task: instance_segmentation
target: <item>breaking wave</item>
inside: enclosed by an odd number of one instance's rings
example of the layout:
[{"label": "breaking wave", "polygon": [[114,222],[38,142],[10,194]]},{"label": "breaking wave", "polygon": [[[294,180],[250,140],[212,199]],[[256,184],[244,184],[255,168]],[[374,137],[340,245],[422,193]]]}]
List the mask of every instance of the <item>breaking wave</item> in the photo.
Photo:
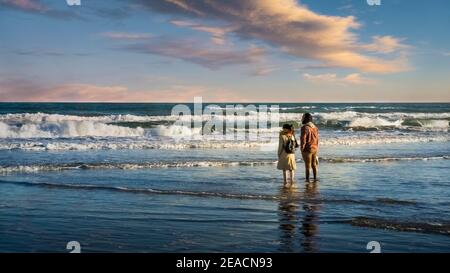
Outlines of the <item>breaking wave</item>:
[{"label": "breaking wave", "polygon": [[[450,113],[406,113],[402,112],[382,113],[367,113],[352,111],[339,111],[337,112],[322,112],[312,113],[316,118],[317,122],[325,126],[330,125],[341,125],[345,127],[363,127],[372,128],[376,127],[393,126],[436,128],[449,128]],[[221,117],[216,115],[193,116],[189,115],[183,116],[177,116],[165,115],[161,116],[118,115],[84,116],[53,114],[39,113],[23,113],[19,114],[8,114],[0,115],[0,121],[7,123],[57,123],[69,121],[89,121],[107,123],[132,122],[173,122],[179,120],[201,120],[206,121],[218,118],[222,118],[226,121],[239,120],[244,119],[248,121],[257,120],[259,115],[251,115],[225,116]],[[280,122],[293,121],[300,122],[303,113],[283,113],[273,114],[274,117],[279,118]],[[289,107],[281,108],[287,110],[300,108],[305,109],[305,105],[300,107]]]},{"label": "breaking wave", "polygon": [[[163,162],[142,162],[136,163],[132,162],[128,163],[113,163],[115,162],[107,163],[102,162],[86,163],[77,162],[73,163],[53,164],[16,165],[4,166],[0,166],[0,173],[5,173],[20,172],[27,173],[53,171],[78,170],[114,169],[133,170],[163,168],[180,168],[223,167],[246,166],[250,167],[254,166],[275,165],[278,161],[270,160],[248,161],[214,161],[185,161]],[[319,158],[320,162],[330,163],[334,164],[341,163],[367,163],[404,161],[419,160],[446,160],[450,159],[450,156],[437,156],[433,157],[396,157],[362,158]],[[302,162],[302,159],[297,159],[297,162]],[[383,200],[388,202],[389,200]]]},{"label": "breaking wave", "polygon": [[28,123],[20,125],[9,125],[3,122],[0,122],[0,138],[48,138],[71,137],[119,137],[142,136],[144,135],[144,131],[141,127],[135,128],[131,128],[91,121],[85,121],[68,121],[52,122],[32,123]]},{"label": "breaking wave", "polygon": [[352,111],[344,111],[342,112],[317,113],[319,124],[347,128],[370,129],[376,129],[391,128],[415,130],[426,131],[448,131],[449,125],[450,113],[404,113],[400,112],[386,113],[364,113]]},{"label": "breaking wave", "polygon": [[[276,149],[279,127],[225,128],[227,134],[234,132],[244,134],[244,139],[239,138],[235,139],[224,138],[220,128],[215,127],[207,132],[201,128],[192,128],[188,126],[172,124],[178,120],[190,120],[191,116],[178,117],[172,116],[105,115],[97,116],[84,116],[37,113],[2,114],[0,117],[0,150],[69,150],[130,149],[221,149],[262,148],[272,150]],[[351,111],[315,113],[315,120],[321,129],[321,136],[320,145],[360,145],[410,143],[443,142],[450,141],[448,133],[450,113],[363,113]],[[303,113],[279,113],[280,122],[297,122],[297,127]],[[225,122],[235,118],[251,120],[258,119],[257,115],[247,115],[249,116],[225,117]],[[194,120],[206,121],[200,116],[194,116]],[[213,120],[217,117],[205,117]]]},{"label": "breaking wave", "polygon": [[[19,150],[48,151],[55,150],[59,151],[68,150],[111,150],[134,149],[151,149],[174,150],[199,149],[245,149],[250,148],[254,149],[275,150],[278,143],[273,141],[238,141],[216,140],[213,135],[211,138],[206,137],[202,140],[189,140],[177,141],[171,138],[161,136],[162,138],[133,137],[133,138],[126,137],[105,139],[92,137],[88,139],[84,138],[64,139],[52,139],[48,140],[42,139],[9,139],[0,142],[0,150]],[[320,146],[335,146],[374,145],[381,144],[414,143],[445,142],[450,141],[450,135],[413,135],[409,134],[401,135],[392,135],[356,135],[328,136],[322,135],[320,142]],[[139,130],[134,132],[142,132]]]},{"label": "breaking wave", "polygon": [[57,164],[26,165],[12,166],[4,166],[0,167],[0,173],[19,172],[29,172],[52,171],[76,170],[103,169],[119,169],[132,170],[143,169],[166,168],[184,168],[207,167],[220,167],[243,166],[271,165],[277,163],[273,161],[199,161],[185,161],[183,162],[161,162],[127,163],[79,163]]},{"label": "breaking wave", "polygon": [[157,125],[152,131],[153,135],[157,136],[176,137],[188,137],[201,134],[201,128],[190,128],[186,126],[174,125],[169,126],[161,125]]}]

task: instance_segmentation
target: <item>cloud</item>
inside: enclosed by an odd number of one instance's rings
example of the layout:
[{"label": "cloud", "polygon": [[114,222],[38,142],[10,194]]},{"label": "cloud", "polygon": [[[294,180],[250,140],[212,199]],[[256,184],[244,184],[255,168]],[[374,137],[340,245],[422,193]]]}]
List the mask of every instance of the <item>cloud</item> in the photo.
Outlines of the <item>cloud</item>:
[{"label": "cloud", "polygon": [[224,89],[201,86],[189,85],[174,85],[163,88],[148,90],[130,90],[128,87],[119,85],[100,85],[81,83],[70,83],[51,86],[46,86],[24,79],[4,80],[0,82],[0,101],[3,102],[192,102],[194,97],[201,96],[206,101],[226,102],[239,100],[243,96],[236,92]]},{"label": "cloud", "polygon": [[24,12],[34,14],[46,16],[57,19],[78,19],[89,20],[86,15],[94,15],[98,17],[113,19],[122,19],[128,17],[135,6],[124,1],[114,0],[108,0],[108,7],[101,4],[103,1],[84,3],[82,4],[82,12],[78,13],[81,9],[76,6],[67,7],[67,10],[56,8],[49,3],[53,4],[60,1],[62,5],[66,5],[65,0],[52,1],[34,0],[0,0],[0,8],[6,8]]},{"label": "cloud", "polygon": [[147,39],[152,37],[152,35],[147,33],[136,33],[118,32],[102,32],[104,33],[100,33],[100,36],[111,39],[122,40],[138,40]]},{"label": "cloud", "polygon": [[[93,13],[95,15],[103,18],[119,20],[124,19],[130,16],[134,10],[134,6],[121,2],[119,7],[116,6],[118,2],[116,0],[114,4],[112,4],[109,0],[108,2],[111,6],[115,6],[113,8],[102,6],[97,7],[95,6],[88,6],[88,11]],[[90,1],[89,4],[91,4]]]},{"label": "cloud", "polygon": [[400,50],[409,48],[409,46],[407,46],[401,43],[401,39],[396,38],[391,36],[374,36],[373,38],[373,42],[370,44],[364,45],[361,47],[365,49],[365,50],[374,52],[387,54],[390,53]]},{"label": "cloud", "polygon": [[265,53],[263,49],[255,46],[245,50],[240,50],[207,46],[197,41],[190,40],[154,38],[150,42],[134,44],[125,46],[124,48],[133,52],[148,54],[152,54],[179,59],[189,62],[195,63],[206,67],[210,69],[217,69],[221,67],[229,65],[252,64],[261,62]]},{"label": "cloud", "polygon": [[141,5],[154,11],[198,19],[216,20],[233,26],[228,30],[243,39],[263,41],[279,49],[283,52],[297,57],[317,60],[328,66],[333,66],[356,69],[364,72],[383,73],[388,73],[404,71],[410,69],[405,53],[398,56],[374,56],[369,53],[374,51],[378,54],[394,53],[393,50],[404,50],[396,38],[389,36],[382,37],[376,36],[371,44],[363,44],[353,31],[361,27],[354,16],[345,17],[322,15],[312,11],[305,6],[300,4],[295,0],[249,0],[245,1],[239,0],[216,1],[204,0],[168,0],[152,1],[136,0]]},{"label": "cloud", "polygon": [[181,27],[187,27],[197,31],[205,32],[211,34],[211,41],[215,44],[220,45],[224,45],[225,43],[225,35],[234,29],[231,27],[217,27],[209,26],[185,20],[171,20],[170,23],[176,26]]},{"label": "cloud", "polygon": [[250,75],[255,76],[264,76],[269,74],[279,69],[275,67],[270,67],[260,66],[262,67],[257,67],[255,70],[250,73]]},{"label": "cloud", "polygon": [[67,11],[55,9],[43,3],[43,1],[35,0],[0,0],[0,8],[9,8],[11,9],[29,13],[43,15],[57,19],[75,19],[73,18],[81,19],[80,15],[76,11],[76,9],[72,9]]},{"label": "cloud", "polygon": [[0,0],[0,6],[4,6],[24,11],[31,12],[38,12],[40,13],[48,11],[48,7],[44,6],[40,1],[34,0]]},{"label": "cloud", "polygon": [[313,75],[306,73],[302,75],[305,79],[311,82],[319,84],[333,84],[356,85],[371,85],[375,83],[375,81],[371,79],[366,78],[362,76],[358,73],[353,73],[348,75],[344,77],[339,77],[335,74],[330,73],[324,74]]},{"label": "cloud", "polygon": [[447,57],[450,57],[450,52],[444,52],[443,55]]},{"label": "cloud", "polygon": [[318,70],[329,69],[331,68],[336,69],[340,67],[333,67],[323,64],[309,64],[307,65],[300,65],[296,68],[297,72],[299,70]]},{"label": "cloud", "polygon": [[80,52],[69,52],[57,50],[52,50],[32,49],[26,49],[28,50],[20,49],[16,49],[11,51],[11,53],[18,55],[25,56],[35,56],[56,57],[73,56],[77,57],[90,56],[91,54],[92,53]]}]

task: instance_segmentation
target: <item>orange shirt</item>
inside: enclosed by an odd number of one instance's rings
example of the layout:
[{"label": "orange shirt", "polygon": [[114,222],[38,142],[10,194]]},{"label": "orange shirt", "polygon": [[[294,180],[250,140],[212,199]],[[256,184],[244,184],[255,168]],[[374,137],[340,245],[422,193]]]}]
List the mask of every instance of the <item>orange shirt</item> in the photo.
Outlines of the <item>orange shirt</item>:
[{"label": "orange shirt", "polygon": [[300,136],[301,143],[300,148],[302,152],[316,152],[318,149],[319,139],[319,135],[318,128],[314,125],[313,125],[306,124],[301,127],[301,138]]}]

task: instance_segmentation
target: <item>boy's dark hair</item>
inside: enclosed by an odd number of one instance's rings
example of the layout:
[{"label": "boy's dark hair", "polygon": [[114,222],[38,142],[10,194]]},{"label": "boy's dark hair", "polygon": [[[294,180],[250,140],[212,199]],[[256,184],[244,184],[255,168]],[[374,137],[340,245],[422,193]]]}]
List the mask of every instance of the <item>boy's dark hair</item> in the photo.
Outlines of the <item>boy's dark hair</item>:
[{"label": "boy's dark hair", "polygon": [[311,114],[309,113],[305,113],[303,116],[302,120],[302,124],[307,124],[309,122],[313,122],[313,118]]}]

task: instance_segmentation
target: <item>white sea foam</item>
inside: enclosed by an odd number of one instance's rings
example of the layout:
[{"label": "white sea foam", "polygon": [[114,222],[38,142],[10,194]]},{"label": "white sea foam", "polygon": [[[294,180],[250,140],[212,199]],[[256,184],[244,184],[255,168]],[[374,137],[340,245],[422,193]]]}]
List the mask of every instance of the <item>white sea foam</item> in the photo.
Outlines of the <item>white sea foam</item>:
[{"label": "white sea foam", "polygon": [[421,127],[428,128],[449,128],[449,121],[447,120],[423,120],[418,122],[423,126]]},{"label": "white sea foam", "polygon": [[[185,161],[163,162],[116,163],[113,162],[109,163],[102,162],[84,163],[47,164],[22,165],[0,166],[0,173],[8,173],[19,172],[26,173],[43,172],[56,171],[79,170],[92,170],[113,169],[134,170],[151,169],[174,168],[213,168],[228,167],[243,166],[252,167],[270,165],[274,165],[278,161],[270,160],[248,161],[222,161],[216,160],[214,161]],[[331,158],[321,157],[319,161],[333,164],[344,163],[371,163],[386,162],[428,160],[449,160],[450,156],[444,155],[445,156],[423,157],[418,156],[414,157],[384,157],[362,158],[355,157],[345,158]],[[297,159],[298,163],[303,162],[301,158]]]},{"label": "white sea foam", "polygon": [[50,122],[55,123],[67,121],[88,121],[108,123],[119,122],[146,122],[167,120],[170,121],[174,121],[178,119],[178,117],[166,116],[152,116],[124,115],[113,115],[91,116],[64,115],[58,114],[33,113],[22,113],[18,114],[8,114],[0,115],[0,121],[16,123],[39,123]]},{"label": "white sea foam", "polygon": [[[182,137],[187,137],[200,134],[200,128],[193,129],[178,125],[169,125],[178,120],[191,121],[191,117],[194,121],[206,121],[217,118],[216,116],[157,116],[115,115],[93,116],[81,116],[37,113],[33,114],[24,113],[22,114],[10,114],[0,115],[0,138],[42,138],[75,137],[137,137],[146,135],[146,131],[140,127],[136,128],[127,127],[123,122],[160,122],[167,123],[167,125],[152,125],[150,132],[151,136]],[[349,128],[375,128],[381,130],[387,127],[420,131],[436,131],[447,132],[449,128],[450,113],[363,113],[352,111],[342,111],[344,112],[314,113],[317,123],[325,128],[329,124]],[[281,113],[272,115],[282,123],[288,121],[300,121],[303,113]],[[222,118],[227,122],[232,121],[258,121],[258,115],[249,115],[247,116],[227,116]],[[262,128],[256,130],[260,134],[276,134],[278,130],[277,126],[269,129]],[[225,127],[228,132],[235,129]],[[255,132],[252,128],[246,131]],[[238,131],[243,129],[236,129]]]},{"label": "white sea foam", "polygon": [[400,127],[403,121],[399,120],[393,121],[389,121],[385,119],[377,117],[373,118],[367,117],[362,117],[360,118],[355,118],[349,123],[348,127],[361,127],[366,128],[387,127]]},{"label": "white sea foam", "polygon": [[199,168],[222,167],[245,166],[250,166],[271,165],[276,164],[276,161],[264,160],[266,161],[191,161],[169,162],[154,162],[132,163],[90,163],[82,164],[78,163],[58,164],[27,165],[9,166],[0,166],[0,173],[22,172],[27,173],[51,171],[80,170],[111,169],[138,170],[143,169],[176,168]]},{"label": "white sea foam", "polygon": [[88,121],[66,121],[52,122],[30,123],[19,125],[9,125],[3,122],[0,122],[0,138],[46,138],[69,137],[84,137],[88,136],[101,137],[105,137],[109,136],[118,137],[143,136],[145,131],[141,128],[132,128],[106,124],[98,122]]},{"label": "white sea foam", "polygon": [[415,143],[438,142],[446,142],[450,141],[450,136],[446,135],[400,135],[378,134],[373,134],[365,136],[357,135],[349,135],[338,137],[325,138],[320,141],[320,145],[343,145],[347,146],[364,145],[391,144],[404,143]]},{"label": "white sea foam", "polygon": [[296,106],[294,107],[282,107],[279,109],[284,110],[289,110],[304,109],[314,109],[317,107],[315,106]]},{"label": "white sea foam", "polygon": [[191,128],[186,126],[174,125],[168,126],[162,125],[158,125],[157,127],[152,130],[152,134],[156,135],[157,136],[164,136],[177,138],[178,137],[190,137],[196,135],[200,135],[201,133],[201,128]]},{"label": "white sea foam", "polygon": [[[0,121],[7,123],[56,123],[66,121],[90,121],[106,123],[123,122],[152,122],[186,120],[202,120],[206,121],[218,117],[213,115],[195,116],[185,115],[187,116],[180,116],[164,115],[160,116],[116,115],[90,116],[84,116],[37,113],[33,114],[25,113],[21,114],[8,114],[0,115]],[[351,111],[343,111],[341,112],[313,113],[313,115],[322,120],[348,121],[350,122],[358,118],[367,118],[374,119],[381,118],[392,122],[397,121],[403,121],[407,119],[424,120],[443,120],[450,119],[450,113],[404,113],[400,112],[386,113],[366,113]],[[303,113],[273,113],[273,116],[279,117],[280,121],[300,121]],[[228,121],[245,119],[249,121],[258,119],[258,115],[252,114],[253,115],[229,116],[223,117],[225,121]]]},{"label": "white sea foam", "polygon": [[82,142],[66,141],[53,141],[49,142],[43,141],[28,141],[0,142],[0,150],[30,150],[37,151],[56,150],[60,151],[69,150],[111,150],[134,149],[151,149],[174,150],[197,149],[234,149],[257,148],[268,144],[269,143],[253,142],[247,142],[243,141],[239,142],[233,141],[220,142],[208,141],[186,141],[182,142],[172,141],[150,140],[139,138],[134,138],[132,139],[107,139],[109,140],[95,139],[83,140]]},{"label": "white sea foam", "polygon": [[[109,150],[132,149],[152,149],[175,150],[198,149],[263,149],[267,151],[275,151],[278,143],[277,141],[219,140],[214,139],[214,136],[206,137],[201,140],[186,140],[178,141],[171,138],[162,136],[158,137],[147,137],[122,138],[110,138],[106,139],[102,138],[76,139],[70,140],[71,139],[34,140],[30,139],[18,140],[6,140],[0,141],[0,150],[33,150],[37,151],[56,150]],[[320,146],[339,146],[368,145],[404,143],[450,142],[450,136],[446,134],[392,134],[382,133],[361,135],[356,133],[340,135],[331,136],[323,134],[320,141]]]},{"label": "white sea foam", "polygon": [[399,112],[391,113],[363,113],[352,111],[346,111],[342,112],[318,113],[314,115],[323,123],[333,121],[340,122],[344,122],[345,127],[352,128],[356,127],[363,128],[373,128],[394,127],[400,129],[405,129],[427,131],[437,131],[441,130],[446,131],[449,127],[450,113],[403,113]]},{"label": "white sea foam", "polygon": [[343,111],[341,112],[315,113],[315,114],[322,119],[328,120],[351,121],[356,118],[382,118],[394,121],[400,120],[402,121],[406,119],[426,120],[427,119],[450,119],[450,113],[407,113],[401,112],[379,113],[368,113],[352,111]]}]

